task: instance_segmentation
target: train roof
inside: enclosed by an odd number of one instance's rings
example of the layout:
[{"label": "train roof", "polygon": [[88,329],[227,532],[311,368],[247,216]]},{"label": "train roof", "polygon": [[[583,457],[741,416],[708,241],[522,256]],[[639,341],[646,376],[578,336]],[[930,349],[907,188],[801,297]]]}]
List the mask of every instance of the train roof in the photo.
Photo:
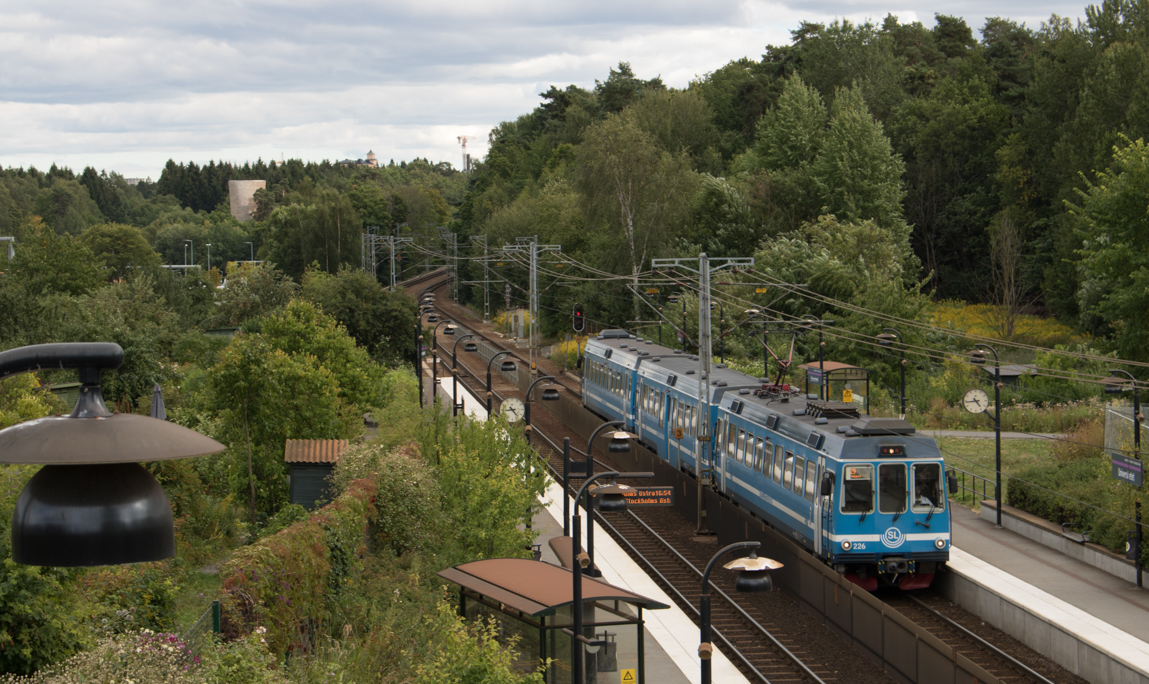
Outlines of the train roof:
[{"label": "train roof", "polygon": [[[773,420],[772,429],[804,443],[834,452],[846,458],[869,451],[875,441],[912,444],[921,447],[909,450],[923,455],[923,449],[937,455],[936,441],[931,437],[915,436],[915,427],[902,419],[872,417],[861,412],[853,405],[834,401],[820,401],[813,395],[794,393],[776,396],[761,392],[770,382],[725,367],[721,364],[713,364],[708,384],[712,402],[726,410],[768,427]],[[593,346],[600,355],[611,349],[610,359],[628,369],[638,368],[638,374],[693,395],[697,391],[698,356],[635,337],[621,330],[606,331],[588,343],[588,352]]]}]

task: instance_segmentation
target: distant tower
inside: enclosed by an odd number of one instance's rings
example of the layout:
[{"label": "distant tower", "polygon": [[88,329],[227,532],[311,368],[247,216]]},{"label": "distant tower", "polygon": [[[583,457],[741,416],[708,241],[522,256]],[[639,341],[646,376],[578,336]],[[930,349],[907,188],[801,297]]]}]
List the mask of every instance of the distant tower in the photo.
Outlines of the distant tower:
[{"label": "distant tower", "polygon": [[250,219],[256,208],[256,204],[254,200],[254,193],[259,189],[266,189],[266,180],[250,180],[240,181],[232,180],[228,182],[231,214],[240,222],[244,222]]},{"label": "distant tower", "polygon": [[374,168],[378,168],[378,162],[375,153],[372,151],[370,149],[366,156],[367,165]]},{"label": "distant tower", "polygon": [[461,136],[457,136],[457,141],[462,145],[462,171],[468,174],[471,170],[471,158],[467,151],[466,147],[468,139],[468,136],[465,135]]}]

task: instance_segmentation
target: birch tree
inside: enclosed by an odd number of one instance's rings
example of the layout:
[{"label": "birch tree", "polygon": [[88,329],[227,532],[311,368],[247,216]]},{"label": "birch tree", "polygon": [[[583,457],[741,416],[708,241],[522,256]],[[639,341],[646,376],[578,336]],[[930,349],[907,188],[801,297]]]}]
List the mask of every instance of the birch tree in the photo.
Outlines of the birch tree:
[{"label": "birch tree", "polygon": [[[673,155],[662,150],[654,139],[624,115],[613,115],[587,130],[584,141],[580,147],[576,171],[576,185],[585,198],[590,227],[601,226],[620,238],[627,268],[636,287],[643,267],[655,250],[678,234],[686,221],[698,181],[686,154]],[[636,299],[636,316],[640,305]]]}]

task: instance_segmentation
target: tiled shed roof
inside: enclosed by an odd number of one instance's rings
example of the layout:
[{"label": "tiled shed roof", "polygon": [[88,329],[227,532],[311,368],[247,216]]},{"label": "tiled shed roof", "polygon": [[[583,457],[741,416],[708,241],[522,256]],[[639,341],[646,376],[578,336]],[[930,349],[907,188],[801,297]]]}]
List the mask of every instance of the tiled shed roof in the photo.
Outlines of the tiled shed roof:
[{"label": "tiled shed roof", "polygon": [[285,463],[323,463],[334,464],[347,449],[349,444],[348,440],[296,440],[288,439],[285,446]]}]

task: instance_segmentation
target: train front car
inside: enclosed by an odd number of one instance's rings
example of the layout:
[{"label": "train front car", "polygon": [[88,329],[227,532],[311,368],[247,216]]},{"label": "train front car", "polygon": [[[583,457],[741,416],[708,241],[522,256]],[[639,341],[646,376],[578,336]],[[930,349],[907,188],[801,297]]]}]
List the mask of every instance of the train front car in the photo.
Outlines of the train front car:
[{"label": "train front car", "polygon": [[904,421],[893,419],[858,420],[845,434],[840,451],[836,456],[831,518],[828,522],[828,563],[852,581],[869,590],[893,586],[908,589],[926,588],[948,560],[951,541],[950,516],[947,506],[943,459],[933,438],[914,436],[914,428]]}]

